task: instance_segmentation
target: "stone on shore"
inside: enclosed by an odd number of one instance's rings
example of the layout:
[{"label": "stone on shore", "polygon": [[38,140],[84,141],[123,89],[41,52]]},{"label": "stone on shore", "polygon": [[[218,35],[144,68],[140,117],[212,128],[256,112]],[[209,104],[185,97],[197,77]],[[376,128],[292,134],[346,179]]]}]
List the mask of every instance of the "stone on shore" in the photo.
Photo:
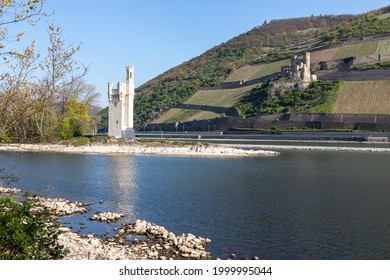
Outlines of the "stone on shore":
[{"label": "stone on shore", "polygon": [[155,252],[151,255],[149,253],[149,258],[154,259],[169,258],[178,259],[211,259],[210,253],[206,251],[206,245],[212,241],[206,238],[197,237],[192,234],[184,234],[176,236],[174,233],[170,232],[163,227],[146,221],[138,220],[133,224],[123,225],[122,228],[128,235],[142,235],[147,237],[151,241],[156,243],[155,247],[150,248]]},{"label": "stone on shore", "polygon": [[72,215],[78,213],[84,213],[88,210],[84,207],[90,204],[85,203],[73,202],[63,198],[53,198],[37,197],[29,198],[35,201],[36,204],[33,210],[38,211],[43,211],[45,208],[48,209],[51,214],[57,217],[63,216],[67,216]]},{"label": "stone on shore", "polygon": [[118,220],[123,217],[124,217],[124,214],[121,214],[109,212],[101,212],[103,213],[94,214],[91,218],[90,216],[90,220],[101,222],[105,222],[107,223],[114,222]]},{"label": "stone on shore", "polygon": [[0,193],[9,194],[17,194],[21,192],[21,190],[15,188],[11,188],[1,187],[0,185]]},{"label": "stone on shore", "polygon": [[[92,234],[85,236],[81,236],[64,227],[60,228],[62,233],[59,237],[59,243],[68,249],[71,252],[64,258],[68,260],[165,260],[172,259],[204,260],[211,259],[210,253],[206,251],[205,246],[212,241],[206,238],[196,237],[191,234],[184,234],[176,236],[175,234],[169,232],[163,227],[144,221],[138,221],[134,224],[124,225],[120,230],[116,238],[104,240],[97,238]],[[125,241],[128,235],[143,235],[147,236],[147,240],[135,240],[128,244]]]}]

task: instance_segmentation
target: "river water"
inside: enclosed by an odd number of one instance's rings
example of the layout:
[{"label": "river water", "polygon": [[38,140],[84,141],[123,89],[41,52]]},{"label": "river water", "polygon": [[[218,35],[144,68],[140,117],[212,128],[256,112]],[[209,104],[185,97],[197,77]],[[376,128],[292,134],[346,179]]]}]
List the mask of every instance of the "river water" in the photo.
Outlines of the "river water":
[{"label": "river water", "polygon": [[121,212],[127,216],[120,223],[133,222],[137,219],[143,219],[163,226],[176,234],[187,233],[209,238],[213,241],[206,249],[212,253],[212,257],[226,259],[233,252],[240,258],[249,258],[256,256],[265,259],[390,259],[390,154],[349,152],[284,151],[277,157],[214,158],[200,157],[60,154],[52,153],[22,153],[0,152],[0,165],[17,174],[21,179],[15,187],[41,195],[52,197],[64,197],[74,201],[95,202],[88,213],[62,219],[63,223],[82,235],[92,232],[102,236],[113,233],[113,229],[120,224],[103,224],[88,221],[88,217],[99,211]]}]

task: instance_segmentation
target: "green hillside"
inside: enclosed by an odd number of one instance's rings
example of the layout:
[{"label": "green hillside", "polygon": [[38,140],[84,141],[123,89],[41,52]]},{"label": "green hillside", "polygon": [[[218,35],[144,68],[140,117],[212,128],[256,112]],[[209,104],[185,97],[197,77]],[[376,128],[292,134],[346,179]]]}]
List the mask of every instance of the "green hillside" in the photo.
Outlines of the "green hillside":
[{"label": "green hillside", "polygon": [[[317,50],[325,52],[324,48],[333,46],[343,42],[353,41],[390,33],[390,17],[385,16],[390,10],[390,6],[380,10],[361,15],[322,16],[271,21],[253,29],[207,51],[203,54],[166,72],[136,89],[135,110],[136,125],[138,129],[158,118],[177,104],[185,103],[198,92],[201,87],[211,87],[219,84],[224,81],[249,80],[272,73],[284,65],[288,64],[288,59],[294,54],[309,50],[313,51]],[[376,51],[378,47],[378,42],[362,42],[363,46],[343,47],[337,50],[333,50],[333,59],[351,56],[351,48],[355,48],[358,55],[365,55]],[[212,97],[205,97],[205,92],[203,96],[208,100]]]}]

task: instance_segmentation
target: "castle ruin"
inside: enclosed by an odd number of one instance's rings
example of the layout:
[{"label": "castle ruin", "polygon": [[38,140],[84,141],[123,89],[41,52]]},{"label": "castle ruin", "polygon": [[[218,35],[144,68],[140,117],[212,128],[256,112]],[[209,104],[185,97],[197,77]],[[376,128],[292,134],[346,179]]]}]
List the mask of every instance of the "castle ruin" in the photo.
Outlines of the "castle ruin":
[{"label": "castle ruin", "polygon": [[294,55],[291,59],[291,65],[289,66],[283,66],[281,69],[281,73],[283,77],[287,77],[291,78],[296,79],[301,82],[307,83],[312,81],[316,81],[317,80],[317,76],[311,74],[311,70],[310,65],[311,61],[310,52],[306,52],[302,59],[299,59],[297,55]]},{"label": "castle ruin", "polygon": [[117,89],[113,89],[112,81],[108,83],[109,114],[108,121],[108,135],[116,138],[131,139],[135,138],[135,133],[133,127],[133,118],[134,94],[134,66],[126,66],[126,81],[118,82],[118,86]]}]

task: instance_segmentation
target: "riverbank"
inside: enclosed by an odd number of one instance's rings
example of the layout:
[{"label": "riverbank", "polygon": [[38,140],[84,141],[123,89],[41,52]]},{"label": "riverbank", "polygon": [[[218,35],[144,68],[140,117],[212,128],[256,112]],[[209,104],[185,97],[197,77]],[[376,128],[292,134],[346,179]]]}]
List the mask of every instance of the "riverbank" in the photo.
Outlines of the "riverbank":
[{"label": "riverbank", "polygon": [[289,150],[312,151],[322,151],[345,152],[359,152],[380,153],[390,153],[390,148],[365,147],[353,147],[339,146],[341,147],[335,146],[312,146],[304,145],[300,146],[294,145],[266,145],[258,144],[260,145],[248,144],[225,144],[225,146],[232,147],[237,147],[241,149],[245,148],[247,149],[251,149],[255,148],[267,150]]},{"label": "riverbank", "polygon": [[[207,238],[197,237],[189,233],[187,234],[176,235],[163,227],[146,221],[137,220],[135,223],[122,225],[120,229],[116,229],[117,234],[112,238],[100,239],[91,234],[83,236],[73,232],[69,228],[62,226],[59,229],[58,243],[66,248],[69,252],[64,259],[67,260],[182,260],[206,260],[211,259],[210,253],[206,251],[206,246],[212,241]],[[60,198],[30,197],[29,200],[35,204],[32,210],[39,212],[47,209],[50,213],[53,221],[61,217],[75,215],[81,213],[89,213],[88,209],[89,203],[72,202],[66,199]],[[22,191],[12,188],[0,187],[0,197],[5,197],[18,194]],[[115,220],[122,218],[124,214],[109,213],[101,213],[101,216],[106,217],[110,215],[115,216]],[[99,221],[101,222],[111,222],[106,218]],[[96,214],[90,217],[91,220],[97,215]]]},{"label": "riverbank", "polygon": [[147,155],[165,155],[188,156],[202,156],[223,157],[246,156],[276,156],[280,153],[272,151],[256,150],[241,149],[229,146],[222,145],[195,143],[179,143],[175,144],[158,142],[152,142],[143,144],[135,142],[119,142],[117,143],[93,143],[77,147],[68,145],[40,144],[4,144],[0,145],[0,151],[31,152],[47,152],[70,153],[101,154],[114,154]]}]

